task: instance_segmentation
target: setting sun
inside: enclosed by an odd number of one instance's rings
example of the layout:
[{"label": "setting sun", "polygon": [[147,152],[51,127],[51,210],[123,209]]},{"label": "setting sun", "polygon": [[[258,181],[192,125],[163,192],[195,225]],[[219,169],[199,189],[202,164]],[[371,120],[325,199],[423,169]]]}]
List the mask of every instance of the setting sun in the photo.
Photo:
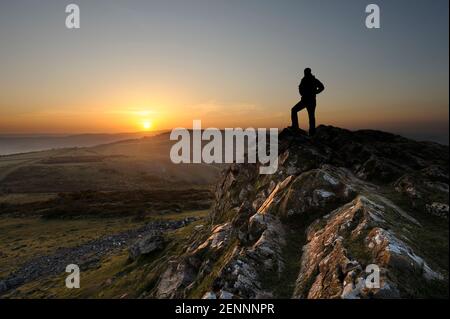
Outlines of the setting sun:
[{"label": "setting sun", "polygon": [[147,130],[151,129],[152,125],[152,122],[147,120],[143,122],[143,127],[146,131]]}]

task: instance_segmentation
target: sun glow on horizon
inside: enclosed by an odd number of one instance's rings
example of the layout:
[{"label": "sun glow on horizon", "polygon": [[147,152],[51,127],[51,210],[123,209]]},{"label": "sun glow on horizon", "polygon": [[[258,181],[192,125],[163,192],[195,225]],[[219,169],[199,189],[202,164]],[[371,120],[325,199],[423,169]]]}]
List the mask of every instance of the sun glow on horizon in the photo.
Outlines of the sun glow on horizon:
[{"label": "sun glow on horizon", "polygon": [[152,128],[153,124],[150,120],[145,120],[142,122],[142,126],[144,130],[150,130]]}]

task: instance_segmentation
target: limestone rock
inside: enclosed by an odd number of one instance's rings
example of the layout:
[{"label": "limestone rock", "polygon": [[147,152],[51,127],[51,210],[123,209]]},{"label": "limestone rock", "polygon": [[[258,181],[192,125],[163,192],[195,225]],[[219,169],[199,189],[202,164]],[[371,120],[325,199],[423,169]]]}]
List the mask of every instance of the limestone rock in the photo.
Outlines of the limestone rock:
[{"label": "limestone rock", "polygon": [[208,220],[209,224],[197,229],[194,238],[186,243],[186,248],[177,259],[170,261],[150,295],[159,298],[195,297],[200,298],[346,298],[448,298],[448,225],[440,219],[448,218],[449,162],[448,147],[434,143],[412,141],[397,135],[371,130],[364,130],[353,132],[329,126],[320,126],[313,138],[286,130],[280,133],[278,167],[277,173],[270,175],[259,175],[259,164],[233,164],[223,171],[221,180],[216,186],[214,203]]},{"label": "limestone rock", "polygon": [[155,251],[160,250],[164,248],[166,242],[164,237],[160,231],[151,231],[146,234],[141,238],[136,241],[129,249],[129,258],[132,260],[136,260],[139,256],[151,253]]}]

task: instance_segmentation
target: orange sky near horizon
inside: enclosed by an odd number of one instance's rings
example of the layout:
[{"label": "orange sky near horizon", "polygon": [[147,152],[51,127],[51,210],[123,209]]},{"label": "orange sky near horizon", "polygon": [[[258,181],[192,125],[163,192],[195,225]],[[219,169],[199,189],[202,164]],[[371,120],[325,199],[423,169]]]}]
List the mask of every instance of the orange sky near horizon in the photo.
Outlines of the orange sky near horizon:
[{"label": "orange sky near horizon", "polygon": [[[8,107],[4,101],[0,101],[0,133],[58,133],[67,134],[90,133],[113,133],[166,130],[178,127],[192,128],[192,120],[201,120],[203,127],[274,127],[283,128],[290,125],[290,109],[299,99],[296,87],[297,83],[294,78],[290,88],[286,88],[283,93],[276,91],[268,101],[259,99],[259,103],[239,103],[232,100],[223,103],[215,101],[202,102],[202,93],[197,90],[190,91],[188,87],[172,89],[160,85],[149,86],[145,83],[134,83],[133,88],[129,88],[120,81],[111,81],[108,86],[97,85],[97,96],[81,89],[82,94],[77,94],[76,89],[61,88],[58,93],[36,92],[24,96],[18,91],[8,90],[8,99],[10,103],[20,107]],[[364,91],[350,98],[342,97],[339,86],[335,88],[324,80],[327,87],[325,92],[318,97],[317,118],[319,124],[333,125],[350,129],[361,129],[365,128],[389,130],[414,126],[448,126],[448,120],[441,116],[449,113],[445,99],[432,101],[410,100],[401,98],[392,99],[381,96],[366,97],[369,92]],[[307,114],[305,110],[299,114],[301,126],[307,126]],[[432,102],[434,108],[423,108],[424,104]]]},{"label": "orange sky near horizon", "polygon": [[[13,117],[4,116],[0,117],[0,133],[63,133],[67,134],[88,133],[112,133],[165,130],[180,127],[192,128],[192,120],[201,120],[203,128],[212,127],[222,128],[231,127],[275,127],[282,128],[290,125],[290,109],[291,105],[286,103],[283,107],[274,107],[275,111],[268,113],[254,105],[237,104],[222,105],[212,102],[192,106],[180,104],[173,104],[169,106],[147,107],[145,103],[137,104],[145,106],[127,107],[121,107],[79,108],[73,111],[63,111],[41,110],[33,112],[18,114]],[[408,121],[402,121],[402,108],[396,107],[377,108],[377,112],[371,112],[364,109],[357,112],[353,111],[351,105],[330,105],[325,98],[319,98],[317,113],[318,124],[332,125],[350,129],[361,129],[365,128],[391,130],[397,128],[407,128],[413,125],[445,125],[449,122],[444,118],[439,119],[445,111],[445,106],[432,112],[422,109],[411,109],[408,113]],[[304,111],[299,113],[302,128],[307,126],[307,113]]]}]

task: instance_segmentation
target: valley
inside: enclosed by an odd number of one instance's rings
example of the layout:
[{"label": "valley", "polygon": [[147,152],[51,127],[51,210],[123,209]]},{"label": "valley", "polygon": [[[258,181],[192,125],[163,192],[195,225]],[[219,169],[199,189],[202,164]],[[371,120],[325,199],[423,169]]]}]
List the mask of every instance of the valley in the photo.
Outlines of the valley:
[{"label": "valley", "polygon": [[[136,262],[130,259],[129,250],[135,242],[155,231],[162,233],[170,248],[184,241],[191,233],[193,227],[204,224],[213,199],[212,186],[219,177],[221,166],[203,165],[187,168],[172,164],[167,156],[171,143],[166,133],[156,136],[89,147],[67,148],[4,156],[0,156],[0,298],[25,298],[44,297],[55,298],[81,296],[91,298],[107,296],[118,298],[125,294],[131,297],[139,291],[127,284],[119,284],[109,292],[97,279],[107,275],[106,281],[112,282],[111,263],[118,269],[136,267]],[[64,284],[65,273],[64,269],[67,264],[78,264],[82,269],[82,285],[80,290],[68,290]],[[136,280],[141,284],[146,283],[144,273],[139,270],[143,277]],[[91,275],[97,280],[88,280]],[[134,270],[129,271],[138,277]]]}]

